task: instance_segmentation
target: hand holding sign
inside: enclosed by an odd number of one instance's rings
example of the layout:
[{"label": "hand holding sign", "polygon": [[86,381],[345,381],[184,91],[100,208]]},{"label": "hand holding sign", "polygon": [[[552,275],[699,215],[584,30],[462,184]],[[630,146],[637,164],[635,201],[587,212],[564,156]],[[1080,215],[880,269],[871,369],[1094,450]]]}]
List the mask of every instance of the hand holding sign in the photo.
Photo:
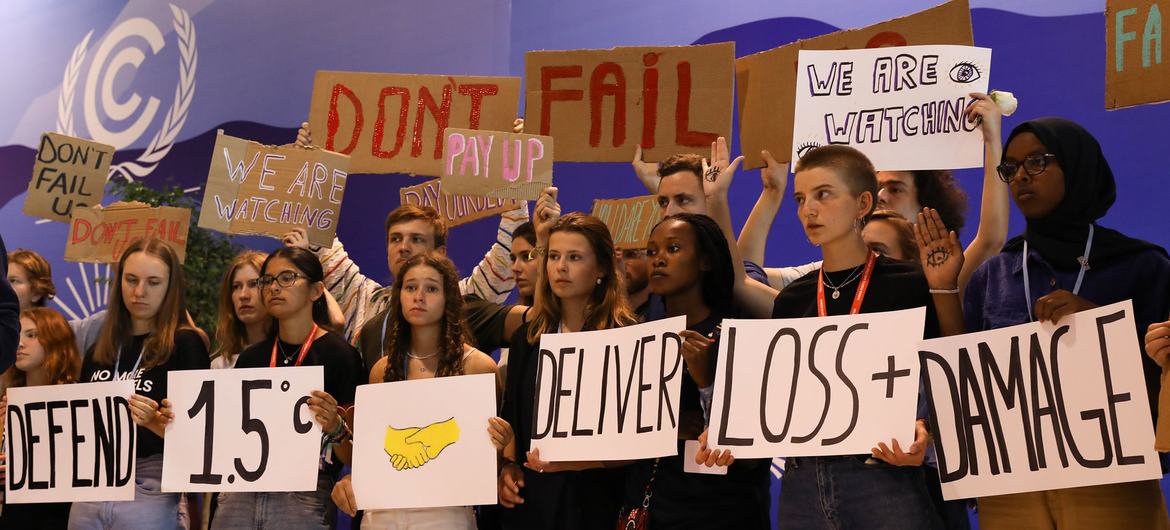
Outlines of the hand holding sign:
[{"label": "hand holding sign", "polygon": [[764,191],[782,197],[786,189],[788,178],[789,164],[778,162],[768,150],[762,150],[761,156],[765,163],[765,167],[761,169],[761,178]]},{"label": "hand holding sign", "polygon": [[926,445],[930,443],[930,436],[924,421],[920,419],[916,421],[915,440],[904,452],[896,438],[892,439],[890,446],[883,442],[879,442],[878,446],[871,450],[873,456],[889,464],[897,466],[921,466],[924,460]]},{"label": "hand holding sign", "polygon": [[1065,317],[1083,311],[1099,307],[1098,305],[1066,290],[1060,289],[1038,299],[1034,309],[1035,321],[1056,323]]},{"label": "hand holding sign", "polygon": [[558,189],[555,187],[547,187],[538,199],[534,209],[535,229],[537,237],[538,246],[547,246],[549,234],[552,227],[560,217],[561,212],[561,208],[557,200]]},{"label": "hand holding sign", "polygon": [[637,145],[632,163],[634,171],[637,176],[649,193],[653,194],[657,193],[661,177],[658,173],[659,165],[657,162],[645,162],[643,150],[641,145]]},{"label": "hand holding sign", "polygon": [[1144,338],[1145,352],[1151,358],[1160,366],[1164,367],[1168,358],[1170,358],[1170,321],[1165,322],[1155,323],[1150,325]]},{"label": "hand holding sign", "polygon": [[1002,148],[1001,137],[1003,112],[1000,106],[990,95],[975,92],[968,95],[973,99],[966,109],[966,117],[969,122],[979,122],[985,144]]},{"label": "hand holding sign", "polygon": [[135,394],[130,397],[129,403],[135,424],[146,428],[161,437],[165,436],[165,427],[175,418],[169,401],[164,399],[161,404],[143,395]]}]

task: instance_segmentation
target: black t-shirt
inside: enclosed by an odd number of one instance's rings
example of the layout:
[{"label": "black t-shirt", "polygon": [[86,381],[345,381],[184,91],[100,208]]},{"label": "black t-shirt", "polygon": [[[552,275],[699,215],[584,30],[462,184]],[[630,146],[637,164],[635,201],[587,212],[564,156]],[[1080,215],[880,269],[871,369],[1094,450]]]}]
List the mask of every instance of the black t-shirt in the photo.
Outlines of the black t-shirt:
[{"label": "black t-shirt", "polygon": [[[342,338],[331,332],[327,332],[312,342],[301,366],[324,366],[324,390],[342,405],[354,404],[356,386],[367,381],[362,365],[360,354]],[[258,368],[269,367],[275,337],[269,337],[245,349],[238,358],[235,368]],[[293,366],[281,364],[282,351],[295,357],[302,345],[282,342],[277,354],[278,366]]]},{"label": "black t-shirt", "polygon": [[[209,353],[197,332],[187,329],[176,330],[174,341],[174,349],[165,363],[146,369],[140,366],[134,374],[130,374],[139,358],[145,340],[149,335],[134,336],[131,341],[121,346],[118,368],[120,380],[132,377],[135,381],[135,392],[160,403],[167,395],[168,371],[175,370],[209,369],[210,365]],[[113,364],[97,364],[93,359],[93,348],[89,349],[82,364],[80,382],[99,382],[113,380]],[[163,440],[145,427],[138,427],[136,453],[139,458],[163,453]]]}]

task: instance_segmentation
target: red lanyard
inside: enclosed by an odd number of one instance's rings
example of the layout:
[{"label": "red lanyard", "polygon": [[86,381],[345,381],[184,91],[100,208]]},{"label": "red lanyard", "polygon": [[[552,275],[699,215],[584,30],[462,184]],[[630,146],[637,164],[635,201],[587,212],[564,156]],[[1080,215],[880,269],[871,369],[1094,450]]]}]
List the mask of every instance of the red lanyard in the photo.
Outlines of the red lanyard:
[{"label": "red lanyard", "polygon": [[[876,260],[876,253],[870,252],[866,262],[864,271],[859,282],[850,313],[851,315],[860,313],[859,312],[868,287]],[[818,315],[822,317],[827,316],[827,309],[824,290],[824,270],[818,276],[818,288],[817,297]]]},{"label": "red lanyard", "polygon": [[[302,363],[316,337],[318,329],[318,325],[314,323],[308,336],[301,347],[294,366],[301,366]],[[278,345],[280,340],[279,336],[276,336],[273,345],[270,363],[270,367],[276,367]]]}]

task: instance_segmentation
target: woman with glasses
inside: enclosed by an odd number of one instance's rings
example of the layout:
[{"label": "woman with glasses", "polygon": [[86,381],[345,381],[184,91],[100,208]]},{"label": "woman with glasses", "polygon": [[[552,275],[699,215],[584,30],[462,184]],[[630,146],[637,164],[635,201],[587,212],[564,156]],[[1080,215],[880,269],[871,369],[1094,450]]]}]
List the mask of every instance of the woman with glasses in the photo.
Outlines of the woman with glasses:
[{"label": "woman with glasses", "polygon": [[[1010,240],[1002,252],[975,271],[965,291],[964,310],[968,332],[988,330],[1036,321],[1057,322],[1076,312],[1125,300],[1132,300],[1139,341],[1151,324],[1165,319],[1170,310],[1170,259],[1164,249],[1095,224],[1115,202],[1116,186],[1112,172],[1096,139],[1079,125],[1061,118],[1042,118],[1023,123],[1011,131],[998,172],[1009,184],[1013,201],[1027,223],[1023,234]],[[1158,480],[1143,481],[987,497],[977,500],[981,528],[1168,528],[1167,512]],[[1153,359],[1146,358],[1144,367],[1150,406],[1156,408],[1161,370]]]},{"label": "woman with glasses", "polygon": [[115,269],[117,288],[111,289],[109,309],[96,344],[86,355],[82,363],[80,382],[127,380],[135,381],[135,393],[130,399],[132,417],[137,426],[136,451],[136,493],[133,502],[75,502],[70,513],[69,529],[177,528],[179,520],[179,494],[160,492],[165,428],[174,415],[166,398],[168,374],[171,370],[205,369],[209,367],[209,356],[203,341],[197,333],[188,328],[183,315],[185,284],[183,269],[174,250],[161,240],[152,238],[135,241],[124,252]]},{"label": "woman with glasses", "polygon": [[360,355],[341,337],[322,328],[330,322],[324,297],[323,270],[317,257],[310,251],[296,247],[285,247],[272,252],[261,266],[262,275],[258,279],[264,305],[274,321],[267,338],[241,351],[236,364],[237,368],[324,366],[324,391],[313,391],[308,403],[314,419],[320,425],[325,436],[317,488],[314,492],[220,493],[213,528],[325,529],[334,527],[336,512],[330,496],[341,463],[332,453],[332,446],[345,440],[348,430],[338,411],[338,405],[348,406],[353,403],[356,386],[362,382],[364,372]]}]

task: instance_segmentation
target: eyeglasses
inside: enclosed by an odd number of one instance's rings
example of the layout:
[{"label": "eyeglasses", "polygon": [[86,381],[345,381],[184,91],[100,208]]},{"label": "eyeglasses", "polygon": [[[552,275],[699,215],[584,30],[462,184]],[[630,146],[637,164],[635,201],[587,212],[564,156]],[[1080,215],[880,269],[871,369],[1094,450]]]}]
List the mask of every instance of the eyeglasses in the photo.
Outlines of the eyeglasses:
[{"label": "eyeglasses", "polygon": [[292,271],[284,271],[277,275],[263,275],[256,280],[262,289],[269,288],[273,283],[277,283],[282,288],[291,288],[299,278],[309,279],[305,275]]},{"label": "eyeglasses", "polygon": [[1055,154],[1046,153],[1042,154],[1035,154],[1024,157],[1023,162],[1004,161],[996,167],[1000,179],[1006,183],[1010,183],[1014,178],[1022,165],[1025,172],[1028,176],[1036,176],[1045,171],[1049,160],[1057,158]]},{"label": "eyeglasses", "polygon": [[516,255],[516,259],[523,262],[529,262],[533,261],[539,257],[539,255],[534,248],[533,250],[522,251]]}]

